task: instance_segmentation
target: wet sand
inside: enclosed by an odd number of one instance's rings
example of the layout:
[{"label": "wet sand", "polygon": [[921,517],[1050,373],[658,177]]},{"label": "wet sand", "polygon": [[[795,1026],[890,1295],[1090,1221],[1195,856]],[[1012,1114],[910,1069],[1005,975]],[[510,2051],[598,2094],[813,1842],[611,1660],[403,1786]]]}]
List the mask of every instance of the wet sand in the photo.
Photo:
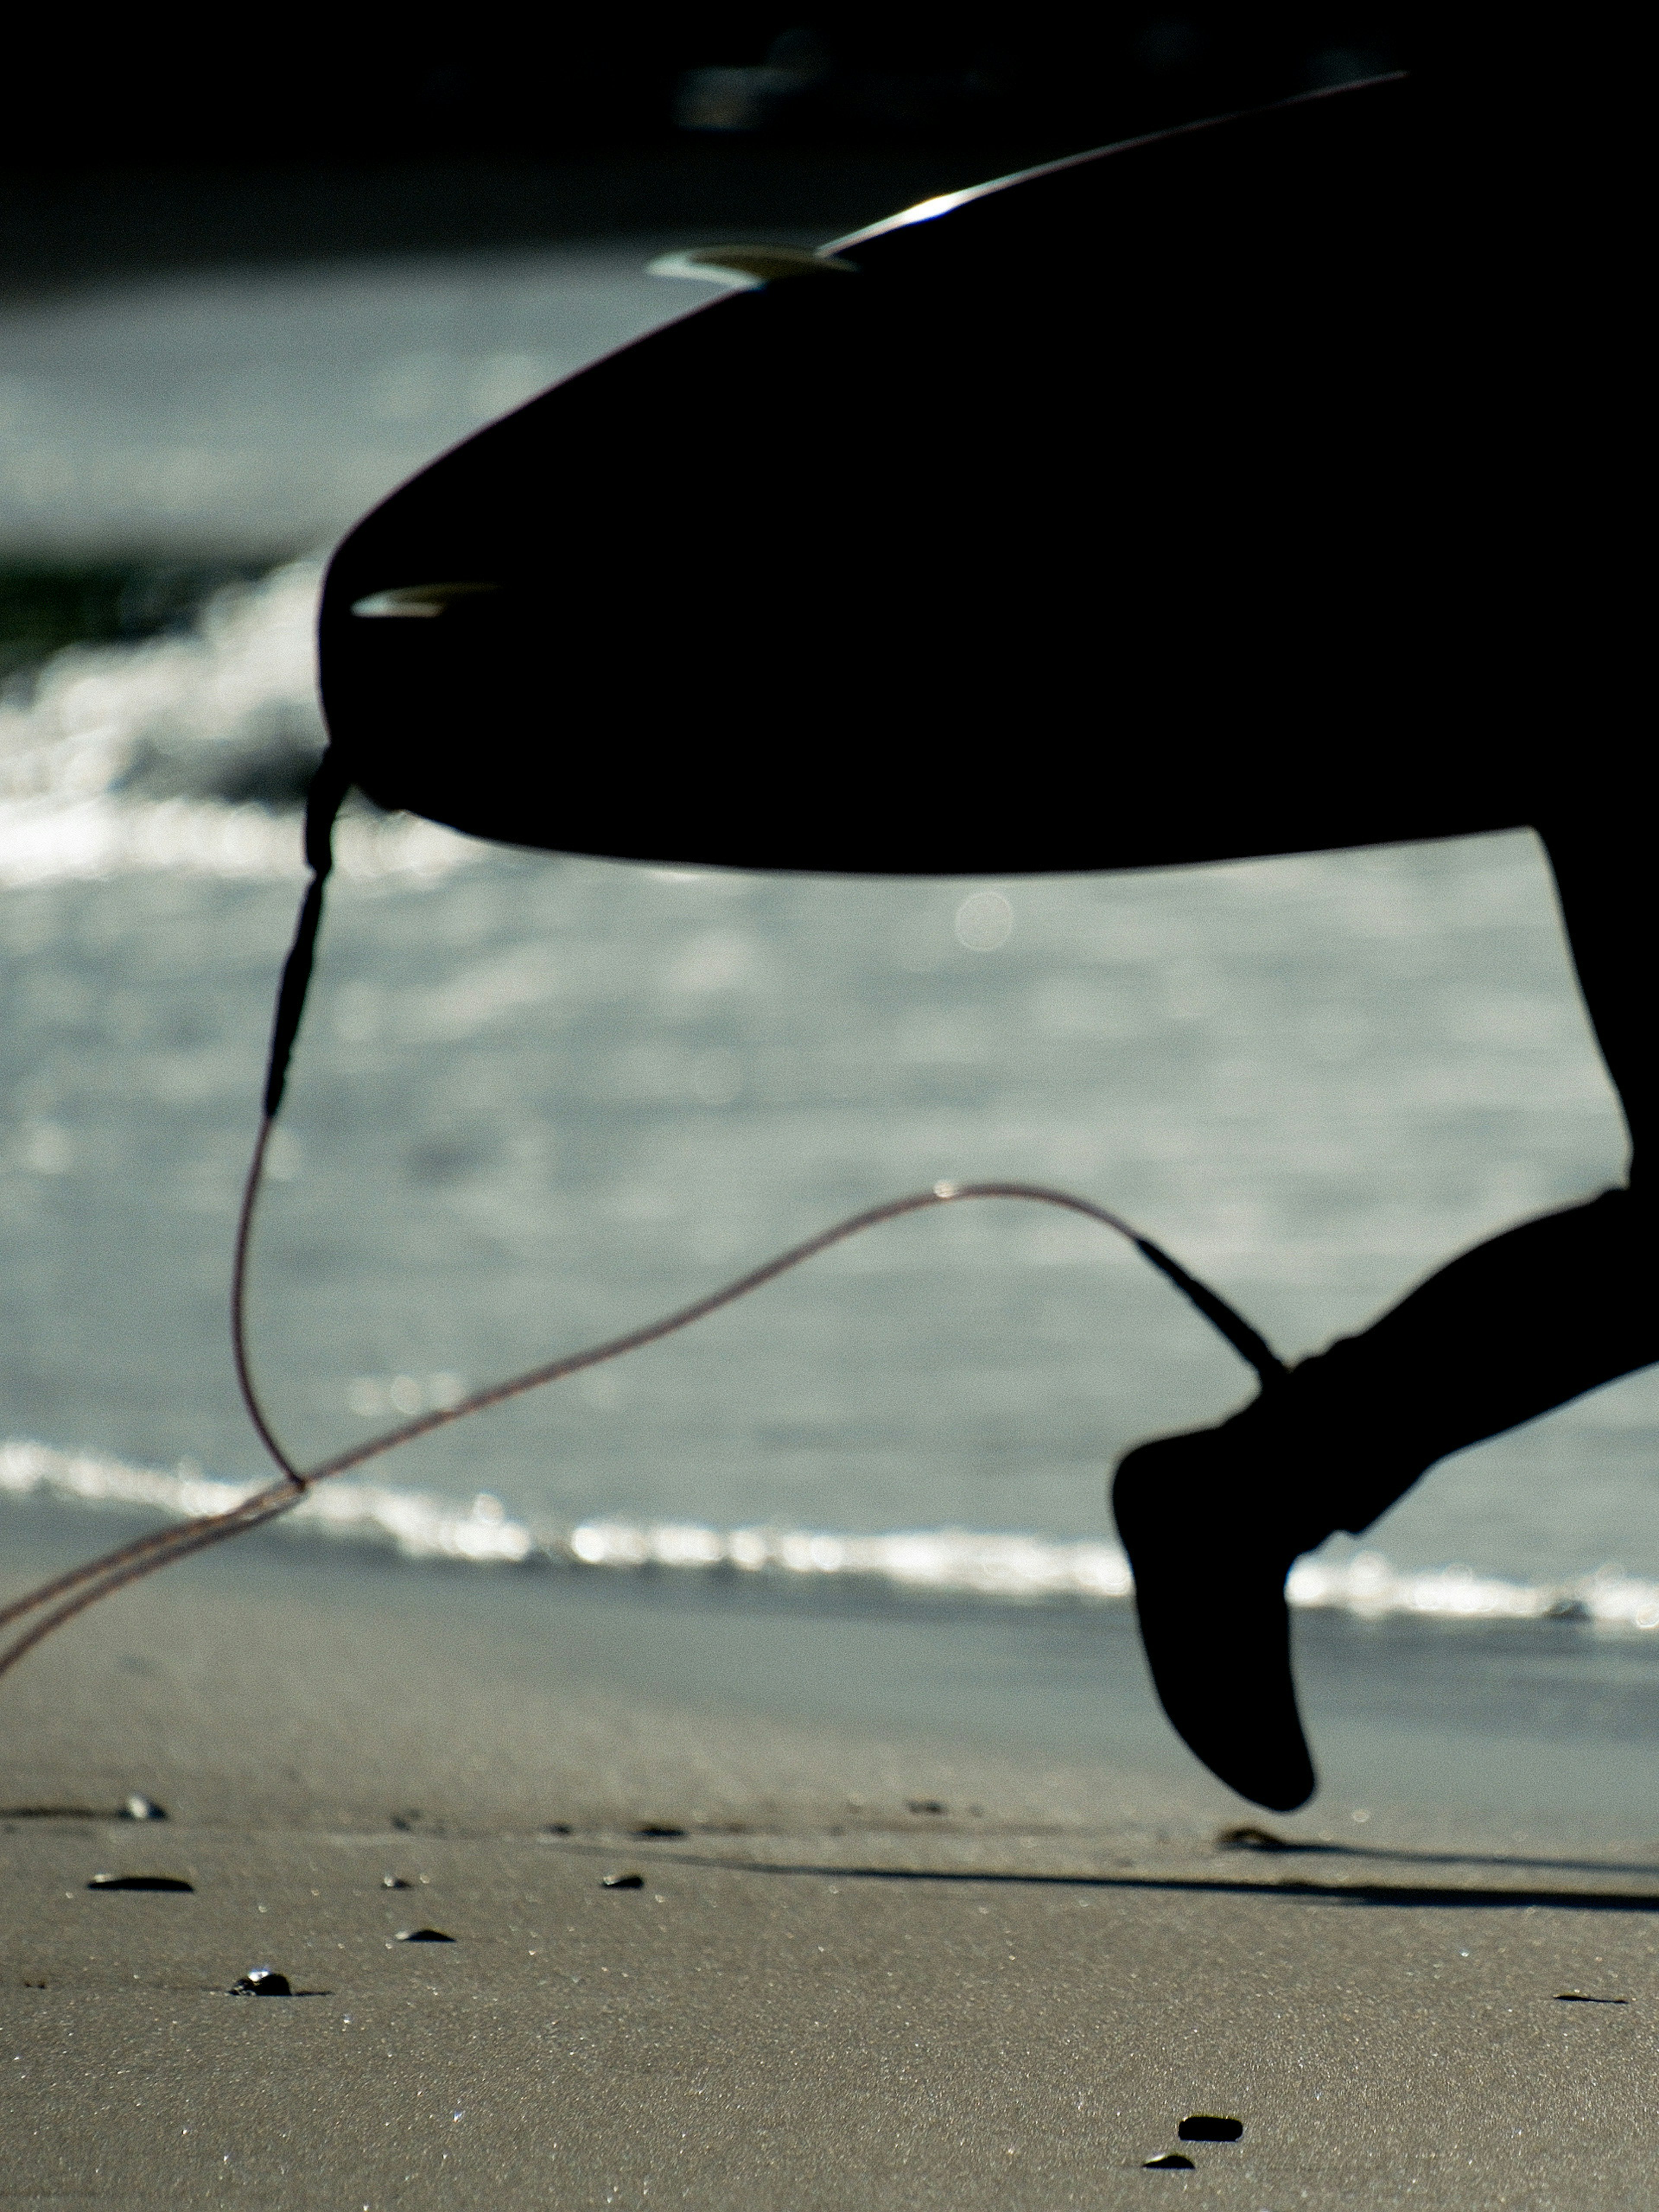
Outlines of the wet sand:
[{"label": "wet sand", "polygon": [[[1172,2198],[1248,2209],[1364,2204],[1592,2206],[1650,2203],[1654,2020],[1659,2016],[1659,1860],[1642,1806],[1557,1807],[1554,1829],[1476,1806],[1374,1806],[1363,1826],[1329,1793],[1301,1817],[1263,1825],[1304,1847],[1278,1852],[1218,1843],[1249,1811],[1146,1734],[1121,1735],[1111,1758],[924,1725],[942,1710],[919,1681],[916,1727],[890,1726],[850,1689],[846,1723],[707,1693],[693,1670],[723,1629],[720,1609],[569,1605],[495,1577],[342,1570],[267,1546],[112,1603],[44,1650],[0,1692],[3,2203],[264,2202],[276,2205],[1119,2206]],[[264,1965],[289,1977],[292,1997],[230,1995],[236,1978]],[[1237,2143],[1180,2140],[1189,2114],[1237,2119]],[[191,1892],[87,1887],[102,1873],[189,1881]],[[166,1805],[165,1822],[112,1817],[131,1790]],[[653,1650],[631,1677],[616,1654]],[[941,1614],[942,1645],[969,1649]],[[453,1942],[398,1941],[428,1927]]]}]

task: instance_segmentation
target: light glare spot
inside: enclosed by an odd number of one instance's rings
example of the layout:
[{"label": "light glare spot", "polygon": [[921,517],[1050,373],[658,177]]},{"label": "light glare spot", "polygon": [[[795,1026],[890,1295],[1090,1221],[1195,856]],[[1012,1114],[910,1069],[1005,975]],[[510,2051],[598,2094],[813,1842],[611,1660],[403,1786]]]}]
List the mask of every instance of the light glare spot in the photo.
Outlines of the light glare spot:
[{"label": "light glare spot", "polygon": [[264,1173],[273,1181],[286,1182],[295,1180],[303,1170],[303,1151],[299,1141],[289,1131],[278,1127],[271,1133],[264,1160]]},{"label": "light glare spot", "polygon": [[383,1389],[377,1378],[359,1376],[349,1382],[347,1390],[347,1401],[349,1410],[361,1417],[372,1417],[386,1411],[386,1401]]},{"label": "light glare spot", "polygon": [[67,1132],[53,1123],[38,1123],[24,1141],[23,1156],[27,1167],[36,1175],[53,1176],[66,1173],[72,1163],[74,1147]]},{"label": "light glare spot", "polygon": [[988,890],[974,893],[963,901],[955,915],[955,935],[965,949],[979,951],[996,950],[1006,941],[1013,928],[1014,913],[1008,900],[1000,893]]}]

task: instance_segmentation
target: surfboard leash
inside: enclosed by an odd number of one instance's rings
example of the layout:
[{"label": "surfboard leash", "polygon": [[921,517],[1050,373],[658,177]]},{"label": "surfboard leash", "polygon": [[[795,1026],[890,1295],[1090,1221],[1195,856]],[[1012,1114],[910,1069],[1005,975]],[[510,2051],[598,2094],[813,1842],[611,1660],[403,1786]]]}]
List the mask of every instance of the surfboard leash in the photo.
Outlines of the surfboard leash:
[{"label": "surfboard leash", "polygon": [[1121,1236],[1184,1297],[1255,1373],[1264,1390],[1275,1387],[1289,1370],[1266,1340],[1224,1297],[1121,1217],[1089,1200],[1050,1186],[1016,1181],[941,1183],[854,1213],[665,1316],[471,1393],[451,1407],[432,1409],[303,1470],[296,1466],[276,1434],[252,1376],[247,1341],[246,1294],[254,1224],[269,1150],[308,994],[332,855],[332,832],[349,785],[349,776],[331,747],[313,781],[306,812],[305,849],[310,875],[277,992],[259,1126],[241,1197],[233,1257],[230,1318],[233,1359],[239,1391],[252,1423],[282,1477],[220,1512],[137,1539],[56,1577],[0,1610],[0,1631],[27,1622],[0,1651],[0,1676],[7,1673],[49,1634],[100,1600],[164,1566],[276,1519],[298,1505],[315,1485],[492,1407],[662,1340],[733,1303],[843,1241],[910,1214],[969,1200],[1015,1200],[1054,1206],[1096,1222]]}]

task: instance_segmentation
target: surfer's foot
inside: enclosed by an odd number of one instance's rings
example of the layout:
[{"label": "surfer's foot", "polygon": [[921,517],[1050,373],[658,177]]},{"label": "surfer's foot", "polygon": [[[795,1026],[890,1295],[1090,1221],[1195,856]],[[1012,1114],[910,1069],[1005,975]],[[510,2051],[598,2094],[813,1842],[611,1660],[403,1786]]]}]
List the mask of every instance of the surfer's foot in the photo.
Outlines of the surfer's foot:
[{"label": "surfer's foot", "polygon": [[1111,1493],[1117,1526],[1133,1571],[1141,1636],[1158,1694],[1170,1720],[1196,1757],[1240,1795],[1275,1811],[1292,1811],[1310,1797],[1316,1782],[1298,1713],[1291,1668],[1285,1578],[1296,1558],[1323,1540],[1335,1526],[1311,1504],[1267,1413],[1268,1401],[1260,1400],[1218,1428],[1158,1439],[1131,1450],[1118,1465]]}]

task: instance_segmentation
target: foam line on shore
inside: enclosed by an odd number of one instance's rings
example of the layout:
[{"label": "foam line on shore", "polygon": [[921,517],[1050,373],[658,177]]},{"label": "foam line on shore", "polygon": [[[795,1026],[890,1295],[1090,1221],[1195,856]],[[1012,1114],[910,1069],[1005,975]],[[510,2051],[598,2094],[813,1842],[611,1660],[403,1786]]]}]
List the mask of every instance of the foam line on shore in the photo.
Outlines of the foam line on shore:
[{"label": "foam line on shore", "polygon": [[[469,1503],[392,1486],[341,1482],[321,1487],[277,1526],[297,1538],[326,1538],[393,1553],[412,1562],[455,1561],[485,1566],[550,1565],[597,1571],[769,1574],[806,1580],[857,1579],[907,1590],[1018,1601],[1052,1598],[1120,1603],[1132,1596],[1133,1583],[1123,1552],[1110,1541],[1052,1539],[1033,1534],[945,1528],[857,1534],[759,1527],[721,1530],[702,1523],[596,1517],[553,1527],[514,1521],[498,1498],[483,1492]],[[1341,1561],[1305,1558],[1292,1571],[1288,1592],[1293,1607],[1378,1619],[1389,1616],[1494,1621],[1575,1620],[1649,1633],[1659,1629],[1659,1584],[1607,1566],[1590,1575],[1553,1583],[1517,1581],[1457,1565],[1402,1571],[1371,1550]],[[64,1451],[32,1440],[0,1443],[0,1497],[40,1497],[70,1506],[140,1508],[185,1521],[223,1510],[260,1486],[215,1480],[185,1465],[174,1471],[143,1468],[114,1458]]]}]

